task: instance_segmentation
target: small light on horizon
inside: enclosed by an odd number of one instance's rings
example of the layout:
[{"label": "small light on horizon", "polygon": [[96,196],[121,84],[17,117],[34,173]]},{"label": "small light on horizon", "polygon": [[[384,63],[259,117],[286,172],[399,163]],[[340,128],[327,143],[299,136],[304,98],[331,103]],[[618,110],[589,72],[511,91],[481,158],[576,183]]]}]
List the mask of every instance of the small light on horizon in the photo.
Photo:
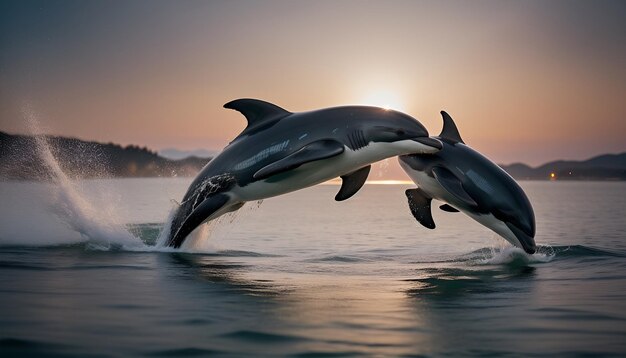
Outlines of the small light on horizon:
[{"label": "small light on horizon", "polygon": [[550,172],[550,179],[552,180],[556,180],[556,175],[553,171],[551,174]]}]

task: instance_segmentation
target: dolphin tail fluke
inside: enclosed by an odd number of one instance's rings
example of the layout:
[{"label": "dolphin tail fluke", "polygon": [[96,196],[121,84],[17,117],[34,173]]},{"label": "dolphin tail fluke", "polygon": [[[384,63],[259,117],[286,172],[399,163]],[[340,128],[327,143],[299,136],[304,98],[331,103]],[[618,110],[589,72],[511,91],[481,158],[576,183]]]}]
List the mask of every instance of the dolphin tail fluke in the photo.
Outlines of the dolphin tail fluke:
[{"label": "dolphin tail fluke", "polygon": [[428,229],[434,229],[436,226],[432,217],[431,206],[432,198],[428,197],[425,192],[418,188],[414,189],[407,189],[405,193],[407,197],[410,210],[412,214],[418,222]]},{"label": "dolphin tail fluke", "polygon": [[176,231],[171,231],[175,234],[171,236],[168,246],[176,248],[180,247],[190,233],[212,215],[224,207],[231,199],[225,194],[218,194],[206,199],[185,218],[180,226]]},{"label": "dolphin tail fluke", "polygon": [[342,201],[347,199],[351,197],[358,192],[365,182],[369,174],[372,165],[368,165],[355,171],[345,175],[341,176],[342,181],[342,185],[339,192],[336,194],[335,199],[337,201]]},{"label": "dolphin tail fluke", "polygon": [[454,122],[450,115],[444,111],[440,111],[443,118],[443,126],[442,131],[439,137],[443,139],[446,139],[454,143],[464,143]]}]

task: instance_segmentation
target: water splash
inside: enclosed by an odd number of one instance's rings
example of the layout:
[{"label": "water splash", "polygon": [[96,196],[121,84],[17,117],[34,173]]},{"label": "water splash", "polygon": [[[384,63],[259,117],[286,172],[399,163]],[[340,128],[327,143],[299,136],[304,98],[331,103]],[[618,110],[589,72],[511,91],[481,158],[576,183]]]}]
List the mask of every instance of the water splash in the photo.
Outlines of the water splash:
[{"label": "water splash", "polygon": [[173,221],[176,214],[180,205],[177,201],[172,200],[172,206],[169,213],[167,218],[156,240],[155,247],[159,247],[162,248],[166,247],[167,242],[169,239],[170,234]]},{"label": "water splash", "polygon": [[522,264],[543,263],[549,262],[553,260],[555,256],[554,250],[549,246],[540,246],[535,254],[527,254],[523,249],[512,246],[508,246],[500,248],[491,247],[486,255],[473,261],[474,263],[480,265]]},{"label": "water splash", "polygon": [[[236,227],[236,223],[259,208],[264,200],[259,200],[252,203],[247,203],[236,211],[228,212],[221,216],[201,225],[193,231],[183,244],[180,250],[184,252],[201,253],[215,253],[223,250],[220,244],[223,240],[227,240],[233,228]],[[161,233],[158,241],[161,248],[166,250],[171,249],[164,246],[169,234],[169,228]],[[171,225],[172,216],[173,210],[168,221],[164,227]]]},{"label": "water splash", "polygon": [[552,261],[556,255],[555,250],[551,247],[547,245],[537,245],[537,251],[533,254],[528,254],[523,249],[513,246],[497,234],[493,233],[492,238],[494,242],[493,246],[472,252],[467,258],[470,263],[478,265],[525,265],[535,263],[543,263]]},{"label": "water splash", "polygon": [[58,161],[53,155],[46,137],[41,132],[38,117],[34,110],[27,104],[23,109],[23,115],[35,141],[36,153],[40,157],[48,172],[51,182],[51,193],[54,197],[52,211],[66,224],[73,230],[77,232],[90,243],[102,247],[141,247],[146,245],[140,239],[132,235],[114,215],[112,211],[101,208],[96,208],[86,201],[78,183],[69,179],[62,169]]},{"label": "water splash", "polygon": [[[187,199],[180,203],[173,201],[173,206],[163,227],[156,242],[156,247],[167,249],[169,240],[173,230],[178,230],[183,221],[177,222],[176,227],[172,227],[180,210],[185,210],[181,215],[188,215],[212,195],[220,192],[234,185],[236,180],[232,174],[228,173],[208,177],[190,189],[191,193],[186,194]],[[214,243],[208,240],[218,232],[234,225],[232,225],[240,216],[244,204],[234,211],[226,213],[206,223],[203,223],[190,233],[188,238],[184,241],[181,247],[182,251],[201,252],[215,252],[216,250]],[[258,200],[254,206],[248,206],[249,211],[260,207],[262,200]],[[222,225],[227,222],[229,225]]]},{"label": "water splash", "polygon": [[[163,229],[158,237],[156,246],[165,248],[168,244],[172,230],[178,230],[183,221],[177,222],[177,226],[173,228],[174,223],[180,210],[186,210],[179,215],[188,215],[194,210],[205,200],[210,196],[234,184],[235,178],[231,175],[227,173],[207,178],[191,189],[192,191],[182,203],[172,201],[173,205],[171,209]],[[192,238],[199,239],[197,234],[193,234],[201,228],[199,228],[192,232]],[[190,247],[187,239],[183,247]],[[206,233],[202,237],[209,237]],[[201,231],[206,231],[206,228],[202,228]],[[177,219],[184,219],[183,216]]]}]

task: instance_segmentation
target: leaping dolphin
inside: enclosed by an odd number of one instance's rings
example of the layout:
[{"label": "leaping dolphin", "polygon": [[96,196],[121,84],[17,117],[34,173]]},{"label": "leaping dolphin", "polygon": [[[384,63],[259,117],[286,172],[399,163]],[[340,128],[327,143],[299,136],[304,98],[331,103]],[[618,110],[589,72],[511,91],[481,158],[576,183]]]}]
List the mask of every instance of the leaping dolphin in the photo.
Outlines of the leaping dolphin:
[{"label": "leaping dolphin", "polygon": [[412,153],[435,153],[443,147],[440,141],[429,137],[426,128],[414,118],[396,111],[364,106],[350,106],[322,109],[308,112],[292,113],[270,103],[254,99],[238,99],[225,104],[225,108],[237,110],[245,116],[248,123],[246,128],[217,156],[205,166],[191,184],[172,220],[167,246],[180,247],[186,238],[196,227],[225,213],[239,209],[245,202],[268,198],[311,186],[341,176],[342,185],[335,199],[339,201],[348,199],[362,187],[369,173],[371,163],[394,156]]},{"label": "leaping dolphin", "polygon": [[512,177],[494,163],[469,147],[464,143],[453,120],[446,112],[442,110],[443,126],[441,134],[437,137],[443,144],[443,149],[432,155],[413,154],[400,156],[399,161],[402,167],[419,188],[406,190],[406,194],[412,214],[422,225],[430,229],[436,228],[431,213],[431,200],[436,199],[447,203],[440,207],[443,211],[454,212],[461,211],[498,234],[514,245],[522,248],[525,252],[532,254],[537,250],[534,238],[536,229],[533,209],[525,193]]}]

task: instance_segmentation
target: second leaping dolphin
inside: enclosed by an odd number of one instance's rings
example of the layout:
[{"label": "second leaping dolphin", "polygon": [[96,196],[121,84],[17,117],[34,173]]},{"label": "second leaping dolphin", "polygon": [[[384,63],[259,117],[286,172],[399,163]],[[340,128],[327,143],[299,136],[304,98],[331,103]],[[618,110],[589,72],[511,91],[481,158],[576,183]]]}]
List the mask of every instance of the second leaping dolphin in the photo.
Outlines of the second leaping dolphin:
[{"label": "second leaping dolphin", "polygon": [[453,120],[446,112],[442,111],[443,127],[441,134],[436,138],[443,143],[443,149],[435,154],[428,156],[417,154],[399,156],[399,161],[401,166],[419,188],[407,189],[406,194],[412,214],[422,225],[430,229],[436,228],[431,213],[431,200],[436,199],[447,203],[440,207],[443,211],[454,212],[461,211],[498,234],[514,245],[522,248],[525,252],[532,254],[536,251],[535,236],[535,216],[530,202],[524,192],[514,179],[494,163],[469,147],[464,143]]},{"label": "second leaping dolphin", "polygon": [[167,245],[178,248],[196,227],[225,213],[239,209],[245,202],[268,198],[311,186],[341,176],[342,185],[335,199],[339,201],[347,199],[356,193],[363,185],[369,173],[371,163],[394,156],[412,153],[435,153],[443,147],[439,140],[430,138],[424,126],[415,119],[401,112],[374,107],[360,106],[350,106],[322,109],[308,112],[292,113],[270,103],[253,99],[238,99],[225,104],[225,108],[237,110],[247,118],[248,126],[222,152],[205,166],[191,184],[171,222]]}]

